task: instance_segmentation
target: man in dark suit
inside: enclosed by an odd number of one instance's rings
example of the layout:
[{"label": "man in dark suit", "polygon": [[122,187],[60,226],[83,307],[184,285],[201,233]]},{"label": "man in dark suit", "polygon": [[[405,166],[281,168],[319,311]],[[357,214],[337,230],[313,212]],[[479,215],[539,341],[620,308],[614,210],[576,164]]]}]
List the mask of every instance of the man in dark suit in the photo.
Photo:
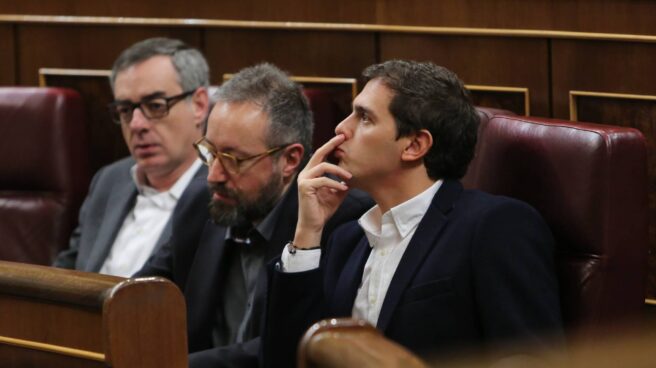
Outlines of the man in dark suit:
[{"label": "man in dark suit", "polygon": [[80,210],[79,223],[71,238],[69,248],[61,253],[54,262],[54,266],[128,277],[141,268],[150,255],[169,239],[171,231],[170,216],[181,203],[181,197],[191,201],[196,197],[208,198],[204,182],[206,171],[196,156],[192,143],[201,137],[209,106],[207,88],[209,81],[209,71],[207,63],[199,51],[178,40],[162,38],[154,38],[139,42],[124,50],[114,63],[110,80],[115,100],[109,107],[113,120],[120,126],[131,156],[103,168],[94,176],[88,195]]},{"label": "man in dark suit", "polygon": [[[220,87],[214,97],[216,102],[209,116],[206,135],[195,144],[202,161],[209,167],[207,179],[212,195],[209,212],[192,203],[174,215],[172,240],[153,256],[137,276],[156,275],[167,277],[176,283],[185,295],[188,317],[188,338],[191,367],[241,367],[258,366],[259,339],[266,295],[266,263],[279,255],[286,243],[293,238],[298,209],[296,176],[310,152],[313,126],[309,105],[299,86],[288,79],[287,75],[270,64],[262,64],[240,71]],[[325,237],[338,225],[356,218],[373,204],[365,194],[352,193],[326,226]],[[212,219],[201,226],[197,226],[199,218]]]},{"label": "man in dark suit", "polygon": [[[388,337],[421,355],[447,353],[466,348],[491,348],[515,340],[541,347],[558,346],[543,334],[558,337],[562,332],[557,281],[555,277],[553,239],[541,216],[527,204],[513,199],[463,189],[458,181],[464,174],[473,155],[478,125],[478,117],[460,80],[450,71],[430,63],[390,61],[365,69],[366,86],[353,102],[353,113],[336,127],[336,136],[317,151],[299,176],[299,218],[293,243],[286,247],[279,261],[270,265],[270,290],[264,340],[264,364],[271,367],[293,366],[296,346],[304,330],[321,318],[351,316],[365,320],[374,325]],[[377,205],[360,218],[337,229],[325,247],[321,229],[351,188],[359,188],[370,194]],[[338,166],[324,161],[331,152],[340,160]],[[503,354],[513,354],[514,345],[509,345]],[[327,172],[341,179],[335,180],[326,177]]]}]

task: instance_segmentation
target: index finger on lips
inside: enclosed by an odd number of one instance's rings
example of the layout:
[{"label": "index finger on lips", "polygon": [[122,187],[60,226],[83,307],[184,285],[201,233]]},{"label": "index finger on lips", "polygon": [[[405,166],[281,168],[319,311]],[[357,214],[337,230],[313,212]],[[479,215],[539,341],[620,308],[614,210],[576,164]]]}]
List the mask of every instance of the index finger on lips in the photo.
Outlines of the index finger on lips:
[{"label": "index finger on lips", "polygon": [[318,148],[310,159],[308,163],[309,167],[315,166],[324,161],[325,161],[329,154],[342,143],[344,142],[345,138],[344,134],[339,134],[334,137],[327,142],[319,148]]}]

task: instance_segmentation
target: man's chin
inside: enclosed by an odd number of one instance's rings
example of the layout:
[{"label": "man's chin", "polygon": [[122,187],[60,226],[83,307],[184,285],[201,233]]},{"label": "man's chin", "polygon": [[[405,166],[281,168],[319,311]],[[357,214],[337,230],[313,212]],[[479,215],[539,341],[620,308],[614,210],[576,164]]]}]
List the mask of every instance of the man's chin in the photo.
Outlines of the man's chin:
[{"label": "man's chin", "polygon": [[223,203],[217,201],[211,200],[209,208],[210,216],[215,224],[223,226],[235,226],[243,223],[245,219],[241,213],[233,206],[228,206]]},{"label": "man's chin", "polygon": [[212,192],[212,204],[215,206],[219,207],[234,208],[237,204],[237,200],[233,198],[227,196],[216,192]]},{"label": "man's chin", "polygon": [[148,175],[158,174],[166,170],[167,166],[166,164],[159,155],[152,155],[148,156],[133,156],[135,160],[140,171]]}]

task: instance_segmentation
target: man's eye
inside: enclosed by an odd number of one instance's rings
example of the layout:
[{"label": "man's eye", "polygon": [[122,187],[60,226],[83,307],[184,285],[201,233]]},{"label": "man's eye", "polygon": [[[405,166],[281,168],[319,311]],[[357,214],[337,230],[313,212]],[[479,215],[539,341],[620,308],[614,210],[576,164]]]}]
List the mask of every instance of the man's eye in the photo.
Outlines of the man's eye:
[{"label": "man's eye", "polygon": [[144,102],[143,105],[149,112],[156,113],[162,113],[166,112],[167,107],[165,102],[163,101],[147,101],[149,102]]},{"label": "man's eye", "polygon": [[127,105],[119,105],[117,106],[116,107],[116,111],[120,114],[122,115],[129,114],[131,110],[131,107]]}]

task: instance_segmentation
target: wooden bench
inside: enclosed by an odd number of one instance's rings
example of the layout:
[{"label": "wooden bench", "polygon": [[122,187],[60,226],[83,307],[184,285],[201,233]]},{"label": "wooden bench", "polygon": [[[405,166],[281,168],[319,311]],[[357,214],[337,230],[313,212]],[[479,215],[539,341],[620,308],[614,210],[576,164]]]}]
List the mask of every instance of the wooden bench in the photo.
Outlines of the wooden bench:
[{"label": "wooden bench", "polygon": [[17,263],[0,261],[0,361],[3,367],[145,367],[187,367],[186,315],[183,296],[174,284],[162,278],[143,278],[131,279]]}]

